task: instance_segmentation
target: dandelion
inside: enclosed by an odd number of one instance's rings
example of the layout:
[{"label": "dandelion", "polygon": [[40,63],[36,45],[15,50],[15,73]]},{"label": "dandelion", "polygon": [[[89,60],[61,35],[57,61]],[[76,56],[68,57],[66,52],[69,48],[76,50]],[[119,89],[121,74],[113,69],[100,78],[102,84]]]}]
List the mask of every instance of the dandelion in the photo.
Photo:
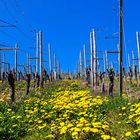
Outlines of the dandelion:
[{"label": "dandelion", "polygon": [[51,134],[50,134],[44,138],[48,139],[53,138],[55,137]]},{"label": "dandelion", "polygon": [[29,127],[28,132],[32,131],[32,128],[30,128]]},{"label": "dandelion", "polygon": [[12,109],[8,108],[10,109],[7,109],[8,112],[12,111]]},{"label": "dandelion", "polygon": [[16,117],[17,116],[12,116],[11,119],[15,119]]},{"label": "dandelion", "polygon": [[72,138],[73,137],[78,135],[78,132],[73,132],[72,134]]},{"label": "dandelion", "polygon": [[81,123],[76,125],[78,126],[76,127],[83,127],[83,124]]},{"label": "dandelion", "polygon": [[64,126],[65,124],[66,123],[62,122],[61,121],[60,126]]},{"label": "dandelion", "polygon": [[107,125],[102,125],[102,128],[105,130],[109,130],[109,126]]},{"label": "dandelion", "polygon": [[28,118],[32,117],[30,115],[26,115],[27,119]]},{"label": "dandelion", "polygon": [[73,126],[74,125],[70,123],[66,126],[69,128]]},{"label": "dandelion", "polygon": [[21,116],[17,116],[17,119],[21,119],[23,117]]},{"label": "dandelion", "polygon": [[111,136],[111,140],[116,140],[116,138],[112,137]]},{"label": "dandelion", "polygon": [[94,133],[100,132],[99,131],[99,130],[95,128],[90,128],[90,131]]},{"label": "dandelion", "polygon": [[40,112],[43,113],[46,111],[43,109],[41,109]]},{"label": "dandelion", "polygon": [[139,120],[135,122],[138,124],[140,124],[140,120]]},{"label": "dandelion", "polygon": [[44,126],[38,126],[39,131],[40,130],[44,128]]},{"label": "dandelion", "polygon": [[42,120],[40,120],[39,119],[38,124],[42,123]]},{"label": "dandelion", "polygon": [[126,108],[127,107],[122,107],[122,110],[125,110]]},{"label": "dandelion", "polygon": [[83,131],[88,132],[90,131],[90,127],[85,127],[84,126]]},{"label": "dandelion", "polygon": [[75,132],[80,132],[82,130],[79,128],[75,128],[75,130],[74,128]]},{"label": "dandelion", "polygon": [[62,134],[66,133],[67,129],[67,127],[66,126],[62,127],[62,129],[60,130],[60,134]]},{"label": "dandelion", "polygon": [[108,135],[102,135],[101,138],[102,136],[103,140],[109,140],[111,137]]},{"label": "dandelion", "polygon": [[127,137],[131,136],[133,134],[130,132],[126,132],[125,135]]},{"label": "dandelion", "polygon": [[14,128],[18,125],[16,124],[12,125],[12,127]]}]

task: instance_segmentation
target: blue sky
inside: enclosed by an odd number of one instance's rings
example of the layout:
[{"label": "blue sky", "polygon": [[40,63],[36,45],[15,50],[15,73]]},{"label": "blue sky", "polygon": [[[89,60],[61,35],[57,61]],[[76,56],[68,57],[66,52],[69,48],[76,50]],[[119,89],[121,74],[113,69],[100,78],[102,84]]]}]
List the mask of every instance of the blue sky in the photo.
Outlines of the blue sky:
[{"label": "blue sky", "polygon": [[[56,53],[58,61],[60,61],[62,70],[67,71],[69,67],[69,69],[73,72],[76,64],[78,60],[80,50],[83,49],[83,45],[85,42],[87,49],[87,55],[89,55],[89,35],[90,31],[94,28],[96,29],[96,34],[97,50],[101,51],[108,50],[116,50],[117,48],[118,39],[105,39],[105,37],[109,37],[113,34],[117,34],[119,30],[119,21],[118,6],[119,0],[55,0],[0,0],[0,19],[7,21],[8,23],[16,25],[16,28],[0,28],[0,43],[6,44],[6,45],[14,47],[15,43],[18,42],[19,44],[19,64],[23,64],[26,63],[26,52],[30,53],[32,57],[35,57],[35,31],[41,30],[43,33],[43,59],[48,61],[48,50],[47,44],[51,43],[53,53]],[[134,0],[132,1],[128,0],[124,0],[124,26],[125,40],[126,48],[124,44],[124,64],[126,67],[126,52],[131,54],[131,50],[137,51],[136,36],[136,31],[140,31],[140,14],[139,10],[140,0]],[[14,52],[1,51],[6,54],[7,61],[13,65],[14,61]],[[109,61],[113,60],[114,62],[117,61],[117,55],[109,55]],[[45,68],[48,68],[49,64],[44,63]],[[101,52],[97,56],[102,57]],[[1,21],[0,25],[4,25]],[[103,62],[101,62],[101,66],[103,66]],[[137,54],[135,56],[137,59]],[[89,58],[89,56],[86,57]],[[31,63],[34,64],[34,62]],[[116,66],[117,69],[117,63]]]}]

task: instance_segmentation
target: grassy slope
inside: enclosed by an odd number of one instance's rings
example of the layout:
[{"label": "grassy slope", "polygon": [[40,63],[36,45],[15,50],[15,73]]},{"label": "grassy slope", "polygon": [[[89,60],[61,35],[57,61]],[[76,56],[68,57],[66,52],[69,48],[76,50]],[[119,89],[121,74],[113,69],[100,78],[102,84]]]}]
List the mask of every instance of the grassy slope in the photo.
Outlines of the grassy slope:
[{"label": "grassy slope", "polygon": [[[127,132],[132,130],[132,126],[128,123],[127,125],[126,120],[127,114],[123,113],[121,109],[123,107],[129,102],[135,102],[133,101],[128,101],[128,99],[124,99],[119,97],[114,97],[116,98],[109,98],[109,102],[106,104],[104,108],[106,113],[106,117],[105,120],[107,120],[110,124],[111,131],[114,136],[117,140],[124,140],[124,134]],[[45,139],[44,136],[45,136],[45,132],[44,131],[39,133],[38,132],[34,132],[32,135],[28,135],[23,138],[20,139],[25,140],[41,140]],[[59,88],[54,85],[47,91],[51,90],[50,91],[50,92],[54,89]],[[85,88],[89,89],[90,87],[84,85],[80,85],[83,87],[81,88]],[[91,92],[93,92],[92,89]]]}]

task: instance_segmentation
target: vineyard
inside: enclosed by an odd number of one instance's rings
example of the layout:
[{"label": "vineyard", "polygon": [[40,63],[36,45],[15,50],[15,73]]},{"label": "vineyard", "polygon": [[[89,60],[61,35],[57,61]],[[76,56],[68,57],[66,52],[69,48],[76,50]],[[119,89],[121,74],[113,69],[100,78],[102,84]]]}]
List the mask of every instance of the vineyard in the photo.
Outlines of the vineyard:
[{"label": "vineyard", "polygon": [[28,140],[36,139],[43,140],[51,140],[55,139],[64,140],[91,140],[119,140],[117,139],[129,140],[133,139],[135,140],[139,139],[140,133],[140,106],[139,99],[131,99],[125,94],[121,97],[117,96],[113,98],[108,96],[102,95],[95,96],[93,90],[88,86],[83,83],[76,80],[65,80],[67,79],[50,84],[46,83],[45,86],[48,88],[36,88],[31,90],[29,95],[25,95],[25,82],[16,83],[16,98],[14,104],[11,100],[8,87],[4,88],[1,95],[0,104],[0,139],[17,140],[15,139]]}]

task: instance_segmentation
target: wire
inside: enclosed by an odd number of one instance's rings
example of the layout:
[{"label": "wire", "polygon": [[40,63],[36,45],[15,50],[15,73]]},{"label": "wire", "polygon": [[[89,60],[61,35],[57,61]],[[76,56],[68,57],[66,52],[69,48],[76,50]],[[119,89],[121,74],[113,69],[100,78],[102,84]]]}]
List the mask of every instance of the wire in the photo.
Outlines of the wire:
[{"label": "wire", "polygon": [[1,19],[0,18],[0,22],[7,24],[7,26],[4,26],[2,27],[8,27],[8,26],[11,27],[17,27],[15,25],[8,23],[8,22]]},{"label": "wire", "polygon": [[[17,22],[16,16],[15,16],[11,13],[7,4],[4,0],[1,0],[1,2],[2,2],[4,6],[6,11],[8,12],[9,16],[13,18],[14,20],[15,18],[16,24]],[[17,26],[19,25],[16,25],[16,28],[19,33],[25,38],[30,41],[31,41],[32,38],[31,38],[25,34],[23,30],[21,29],[22,28]],[[25,21],[26,21],[26,20],[25,19]]]}]

